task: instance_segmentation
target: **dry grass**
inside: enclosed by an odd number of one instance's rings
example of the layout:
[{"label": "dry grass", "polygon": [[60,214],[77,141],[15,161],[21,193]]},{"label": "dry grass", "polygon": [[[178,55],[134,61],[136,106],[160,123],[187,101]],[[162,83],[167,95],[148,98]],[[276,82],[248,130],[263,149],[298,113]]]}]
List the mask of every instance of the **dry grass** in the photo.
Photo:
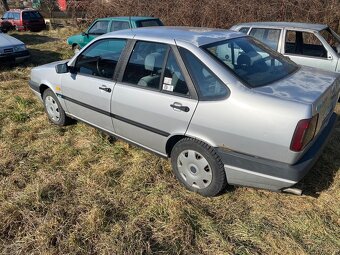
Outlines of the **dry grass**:
[{"label": "dry grass", "polygon": [[[176,181],[168,162],[137,148],[128,145],[121,141],[111,142],[102,134],[90,127],[80,123],[63,128],[54,126],[49,123],[41,105],[33,95],[27,84],[30,68],[36,65],[69,57],[72,53],[65,43],[65,37],[73,31],[59,30],[37,34],[23,33],[13,35],[27,43],[32,53],[32,63],[0,71],[0,253],[5,254],[286,254],[339,254],[340,246],[340,171],[340,122],[319,161],[303,182],[307,195],[300,197],[247,188],[235,188],[216,198],[205,198],[187,191]],[[340,114],[340,104],[335,110]]]}]

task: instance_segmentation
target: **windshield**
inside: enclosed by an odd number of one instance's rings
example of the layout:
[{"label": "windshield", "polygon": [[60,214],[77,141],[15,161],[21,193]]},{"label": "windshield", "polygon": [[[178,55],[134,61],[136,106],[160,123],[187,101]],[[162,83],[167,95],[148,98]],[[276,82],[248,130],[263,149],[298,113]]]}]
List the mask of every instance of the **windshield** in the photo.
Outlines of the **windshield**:
[{"label": "windshield", "polygon": [[334,50],[336,52],[339,54],[340,54],[340,39],[339,35],[338,35],[333,31],[329,28],[320,31],[320,33],[322,36],[327,42]]},{"label": "windshield", "polygon": [[295,63],[284,57],[280,54],[272,50],[257,40],[248,36],[223,41],[201,47],[210,53],[216,59],[229,69],[247,85],[252,88],[263,86],[281,79],[296,71],[298,67]]}]

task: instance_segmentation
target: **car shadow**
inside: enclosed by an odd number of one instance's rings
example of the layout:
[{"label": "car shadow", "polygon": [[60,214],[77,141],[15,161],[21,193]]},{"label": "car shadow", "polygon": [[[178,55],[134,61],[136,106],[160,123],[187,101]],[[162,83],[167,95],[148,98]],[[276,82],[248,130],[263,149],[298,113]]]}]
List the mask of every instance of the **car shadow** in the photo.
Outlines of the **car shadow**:
[{"label": "car shadow", "polygon": [[340,167],[340,155],[339,151],[340,137],[340,119],[338,119],[336,125],[335,129],[332,134],[329,140],[327,145],[317,162],[313,167],[309,173],[304,177],[302,181],[298,183],[295,187],[303,190],[303,194],[307,196],[315,197],[316,198],[320,196],[320,193],[330,188],[334,182],[336,174]]},{"label": "car shadow", "polygon": [[27,45],[31,45],[42,44],[50,42],[58,41],[60,39],[56,38],[50,37],[33,33],[26,33],[22,34],[15,32],[13,33],[9,33],[9,35],[10,35],[25,43]]}]

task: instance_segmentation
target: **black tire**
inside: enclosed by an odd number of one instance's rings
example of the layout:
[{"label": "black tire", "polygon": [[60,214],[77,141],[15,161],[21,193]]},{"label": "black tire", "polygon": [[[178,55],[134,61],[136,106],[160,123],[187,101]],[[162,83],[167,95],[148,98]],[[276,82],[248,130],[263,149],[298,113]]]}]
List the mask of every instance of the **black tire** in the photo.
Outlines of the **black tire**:
[{"label": "black tire", "polygon": [[72,46],[72,51],[73,49],[74,54],[77,54],[80,50],[81,49],[79,45],[77,44],[76,44]]},{"label": "black tire", "polygon": [[[171,152],[171,160],[172,168],[177,178],[183,186],[185,186],[188,190],[196,192],[204,196],[209,197],[215,196],[221,193],[225,189],[227,185],[227,181],[223,163],[213,147],[210,146],[201,141],[191,138],[184,138],[175,144],[175,145]],[[207,161],[208,165],[204,169],[205,172],[211,174],[208,181],[203,179],[205,177],[198,177],[204,180],[198,180],[204,186],[198,187],[194,181],[192,186],[188,183],[191,181],[184,179],[187,177],[186,174],[191,176],[190,179],[192,180],[196,178],[200,173],[201,169],[193,167],[193,166],[187,167],[181,162],[181,158],[185,157],[187,152],[196,152],[195,156],[198,163],[204,158],[204,162]],[[192,167],[194,172],[191,171]],[[185,169],[185,173],[182,171]],[[204,171],[202,175],[205,175]]]},{"label": "black tire", "polygon": [[[43,98],[44,108],[47,115],[50,121],[54,124],[61,126],[65,126],[71,123],[72,119],[67,116],[66,115],[59,101],[54,93],[51,89],[46,89],[43,94]],[[52,102],[56,104],[54,109],[47,109],[48,107],[49,102]],[[59,113],[59,117],[57,118],[51,114],[51,111],[56,113],[57,112]]]}]

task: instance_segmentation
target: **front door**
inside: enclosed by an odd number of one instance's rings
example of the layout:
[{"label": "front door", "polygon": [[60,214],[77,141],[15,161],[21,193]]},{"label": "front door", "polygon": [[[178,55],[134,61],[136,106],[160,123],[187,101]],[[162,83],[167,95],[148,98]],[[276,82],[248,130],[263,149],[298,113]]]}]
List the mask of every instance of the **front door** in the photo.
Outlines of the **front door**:
[{"label": "front door", "polygon": [[112,121],[110,114],[111,98],[115,83],[113,80],[114,72],[122,51],[127,41],[118,39],[104,39],[94,43],[78,56],[74,67],[72,73],[67,73],[63,75],[60,96],[65,99],[66,108],[69,113],[78,118],[107,131],[114,132]]},{"label": "front door", "polygon": [[166,150],[166,143],[171,135],[183,135],[185,134],[198,102],[195,98],[195,91],[187,76],[186,70],[183,68],[183,64],[178,57],[176,49],[165,44],[139,41],[135,45],[134,49],[127,64],[125,71],[121,76],[115,87],[112,102],[111,110],[116,133],[121,136],[154,151],[165,154]]},{"label": "front door", "polygon": [[105,20],[98,20],[91,25],[86,34],[86,35],[83,36],[83,39],[81,43],[80,44],[81,47],[83,47],[97,37],[104,34],[108,32],[109,23],[110,23],[109,21]]}]

